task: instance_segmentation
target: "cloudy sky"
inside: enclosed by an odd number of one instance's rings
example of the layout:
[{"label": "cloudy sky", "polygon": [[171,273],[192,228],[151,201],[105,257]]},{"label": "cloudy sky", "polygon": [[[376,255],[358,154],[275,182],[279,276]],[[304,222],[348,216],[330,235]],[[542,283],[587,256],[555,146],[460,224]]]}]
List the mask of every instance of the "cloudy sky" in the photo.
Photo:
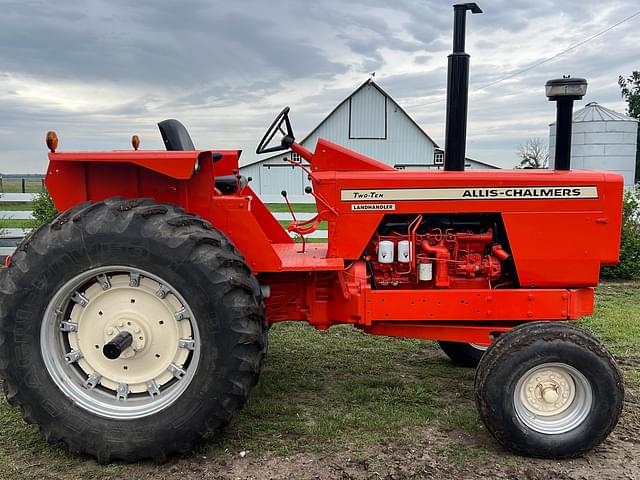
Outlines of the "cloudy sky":
[{"label": "cloudy sky", "polygon": [[[244,148],[246,161],[252,159],[257,142],[275,114],[287,103],[292,109],[292,122],[300,139],[374,70],[376,81],[414,117],[436,141],[443,145],[447,54],[451,49],[452,2],[437,0],[225,0],[113,0],[59,1],[0,0],[0,173],[39,173],[46,169],[45,131],[55,128],[60,138],[60,149],[127,149],[133,132],[141,135],[143,148],[163,148],[155,123],[166,118],[177,118],[187,125],[198,148]],[[544,81],[566,74],[587,77],[590,89],[582,104],[593,100],[619,111],[625,111],[617,83],[617,75],[640,69],[640,15],[555,60],[492,86],[484,86],[574,45],[639,11],[638,0],[486,0],[478,2],[486,13],[468,17],[467,51],[471,54],[470,98],[467,154],[476,159],[513,167],[518,146],[531,136],[548,137],[548,123],[554,120],[554,106],[544,97]]]}]

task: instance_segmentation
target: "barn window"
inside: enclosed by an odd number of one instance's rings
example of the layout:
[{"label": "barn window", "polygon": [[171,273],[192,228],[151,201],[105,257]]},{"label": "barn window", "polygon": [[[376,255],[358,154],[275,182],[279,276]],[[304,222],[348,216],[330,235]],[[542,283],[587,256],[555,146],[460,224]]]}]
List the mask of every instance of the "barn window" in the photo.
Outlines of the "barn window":
[{"label": "barn window", "polygon": [[354,139],[379,139],[383,140],[387,138],[387,98],[375,87],[368,85],[359,91],[349,99],[349,138]]},{"label": "barn window", "polygon": [[299,154],[294,152],[291,152],[291,158],[290,156],[291,161],[298,162],[298,163],[301,162],[301,158]]},{"label": "barn window", "polygon": [[444,152],[440,151],[436,151],[434,154],[434,164],[436,165],[440,165],[444,164]]}]

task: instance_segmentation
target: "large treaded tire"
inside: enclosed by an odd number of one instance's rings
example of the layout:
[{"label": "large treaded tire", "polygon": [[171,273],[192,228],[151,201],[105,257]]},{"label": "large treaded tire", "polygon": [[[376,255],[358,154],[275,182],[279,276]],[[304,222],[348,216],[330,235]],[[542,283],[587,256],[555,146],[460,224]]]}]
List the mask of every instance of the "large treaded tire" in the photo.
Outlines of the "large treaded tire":
[{"label": "large treaded tire", "polygon": [[[614,428],[622,411],[624,396],[624,390],[622,377],[614,359],[604,346],[584,330],[570,324],[553,322],[532,322],[521,325],[498,337],[482,358],[476,371],[475,384],[475,397],[480,416],[489,431],[502,446],[518,454],[535,457],[555,459],[569,458],[582,455],[602,442]],[[527,392],[526,388],[518,390],[518,383],[527,377],[528,373],[545,365],[563,365],[589,385],[591,403],[581,421],[567,427],[566,431],[543,432],[526,424],[516,409],[516,402],[523,402],[513,395],[517,392]],[[530,416],[536,421],[545,417]],[[544,381],[540,378],[535,378],[534,383]]]},{"label": "large treaded tire", "polygon": [[[117,459],[129,462],[150,458],[162,462],[169,454],[190,452],[197,440],[227,424],[233,413],[244,405],[250,390],[257,383],[261,365],[267,349],[267,327],[259,284],[239,253],[222,233],[213,228],[209,223],[173,205],[158,204],[149,199],[126,200],[115,198],[97,203],[83,203],[58,216],[52,223],[42,226],[18,247],[8,268],[0,274],[0,372],[8,402],[21,407],[26,421],[38,425],[44,437],[52,444],[63,443],[70,451],[90,454],[103,464]],[[81,272],[105,265],[122,265],[142,269],[167,280],[188,302],[195,315],[201,341],[200,356],[195,375],[184,392],[174,403],[158,413],[133,420],[116,420],[95,415],[73,404],[53,382],[43,362],[40,343],[41,323],[49,301],[64,282]]]},{"label": "large treaded tire", "polygon": [[451,360],[454,364],[465,367],[476,368],[486,350],[469,343],[444,341],[437,341],[443,351]]}]

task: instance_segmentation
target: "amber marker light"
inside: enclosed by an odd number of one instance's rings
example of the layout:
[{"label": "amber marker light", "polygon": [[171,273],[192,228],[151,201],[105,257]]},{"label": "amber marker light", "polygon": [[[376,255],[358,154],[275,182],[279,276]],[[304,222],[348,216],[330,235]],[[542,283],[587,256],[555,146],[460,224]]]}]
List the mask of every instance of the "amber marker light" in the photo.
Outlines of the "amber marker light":
[{"label": "amber marker light", "polygon": [[46,135],[46,144],[49,149],[54,154],[58,146],[58,137],[55,131],[48,131]]},{"label": "amber marker light", "polygon": [[138,135],[133,135],[131,141],[131,143],[133,147],[133,149],[137,151],[139,149],[140,143],[140,139]]}]

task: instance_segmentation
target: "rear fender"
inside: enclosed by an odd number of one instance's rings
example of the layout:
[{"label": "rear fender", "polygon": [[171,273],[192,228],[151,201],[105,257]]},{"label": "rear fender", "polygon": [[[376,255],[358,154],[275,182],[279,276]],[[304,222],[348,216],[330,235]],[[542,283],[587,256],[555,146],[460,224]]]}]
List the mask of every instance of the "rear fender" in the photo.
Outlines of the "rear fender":
[{"label": "rear fender", "polygon": [[206,151],[138,151],[116,152],[69,152],[49,154],[49,165],[45,182],[58,211],[63,211],[83,201],[97,202],[113,196],[128,198],[150,197],[161,203],[171,203],[178,204],[190,212],[210,219],[211,199],[216,193],[214,186],[214,153],[221,155],[220,161],[225,165],[225,172],[232,164],[237,168],[239,152],[235,150],[229,151]]}]

